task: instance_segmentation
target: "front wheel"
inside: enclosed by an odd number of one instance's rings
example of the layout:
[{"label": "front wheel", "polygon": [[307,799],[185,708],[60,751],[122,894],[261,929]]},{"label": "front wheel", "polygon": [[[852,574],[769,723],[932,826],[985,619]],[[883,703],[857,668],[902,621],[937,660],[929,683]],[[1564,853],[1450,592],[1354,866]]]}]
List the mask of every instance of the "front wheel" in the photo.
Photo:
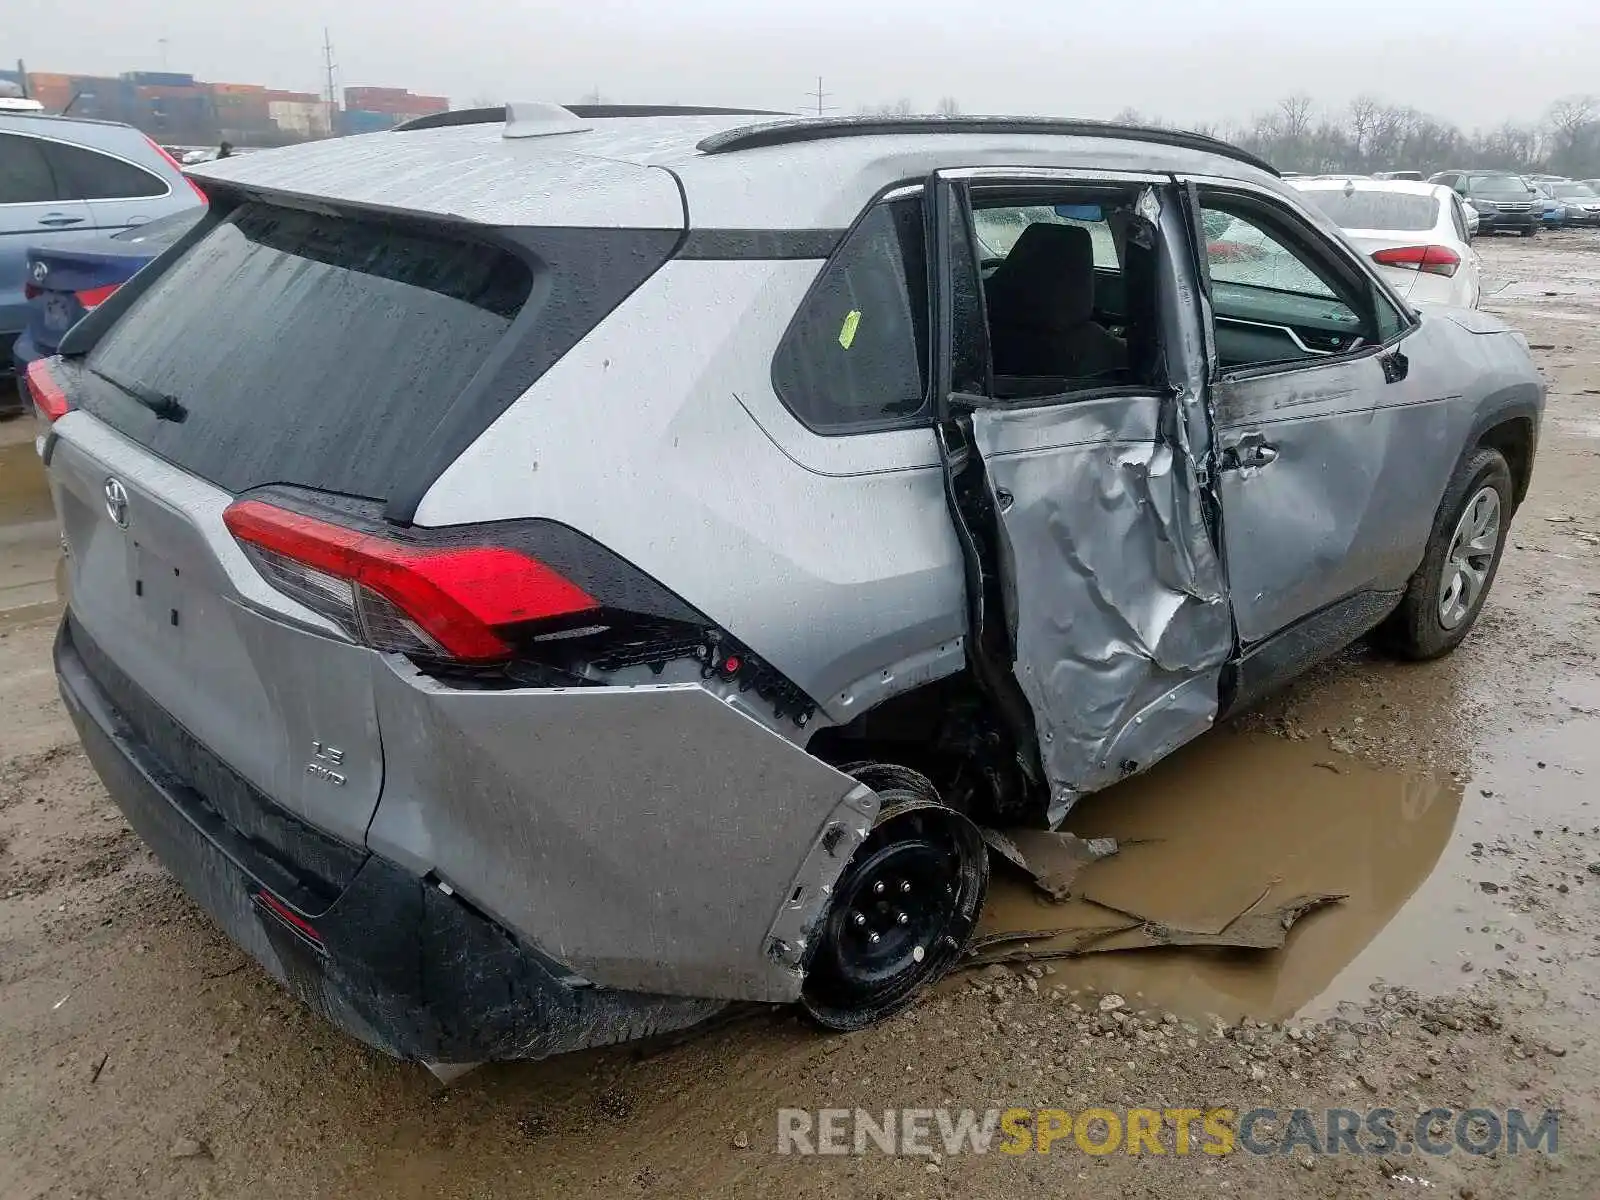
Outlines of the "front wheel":
[{"label": "front wheel", "polygon": [[836,885],[832,903],[819,929],[801,998],[803,1008],[820,1026],[837,1031],[861,1030],[902,1010],[957,962],[975,926],[988,886],[987,848],[977,827],[967,817],[940,803],[931,782],[898,767],[893,778],[863,779],[878,792],[881,808],[873,829],[855,852]]},{"label": "front wheel", "polygon": [[1410,581],[1402,603],[1380,629],[1378,640],[1401,657],[1417,660],[1436,658],[1454,649],[1467,635],[1478,616],[1498,570],[1514,502],[1512,478],[1505,458],[1496,450],[1479,447],[1457,471],[1446,491],[1421,565]]}]

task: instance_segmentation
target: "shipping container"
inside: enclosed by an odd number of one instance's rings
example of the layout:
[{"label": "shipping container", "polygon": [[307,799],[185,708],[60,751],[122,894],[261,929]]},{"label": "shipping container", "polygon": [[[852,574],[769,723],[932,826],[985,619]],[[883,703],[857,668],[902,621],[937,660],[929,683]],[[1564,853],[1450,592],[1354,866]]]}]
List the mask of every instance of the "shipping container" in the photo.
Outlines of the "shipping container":
[{"label": "shipping container", "polygon": [[195,80],[192,74],[161,71],[157,72],[145,71],[125,72],[122,78],[129,83],[138,86],[189,87],[195,86]]},{"label": "shipping container", "polygon": [[374,133],[389,130],[399,123],[399,118],[394,114],[367,110],[346,108],[339,117],[341,133],[352,134]]}]

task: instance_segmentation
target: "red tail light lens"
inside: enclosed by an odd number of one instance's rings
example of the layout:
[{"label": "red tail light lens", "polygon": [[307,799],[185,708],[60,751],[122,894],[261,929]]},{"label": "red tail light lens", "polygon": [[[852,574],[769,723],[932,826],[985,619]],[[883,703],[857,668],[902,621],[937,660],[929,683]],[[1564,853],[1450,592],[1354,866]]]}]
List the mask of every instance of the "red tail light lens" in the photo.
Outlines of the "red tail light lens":
[{"label": "red tail light lens", "polygon": [[24,299],[31,300],[42,294],[42,290],[38,286],[31,282],[25,282],[24,287]]},{"label": "red tail light lens", "polygon": [[490,544],[441,547],[412,545],[322,521],[260,501],[235,502],[224,513],[225,524],[269,580],[281,590],[336,621],[356,639],[375,648],[474,663],[505,661],[513,652],[502,632],[509,626],[598,609],[597,600],[544,564],[515,550]]},{"label": "red tail light lens", "polygon": [[87,310],[92,310],[109,298],[122,285],[118,284],[110,284],[99,287],[77,291],[76,297],[81,305]]},{"label": "red tail light lens", "polygon": [[38,359],[29,364],[25,376],[29,394],[39,417],[47,423],[52,423],[66,413],[70,406],[66,394],[50,372],[49,359]]},{"label": "red tail light lens", "polygon": [[1447,277],[1453,276],[1460,265],[1461,259],[1455,251],[1443,245],[1425,245],[1378,250],[1372,253],[1371,258],[1380,265],[1414,270]]}]

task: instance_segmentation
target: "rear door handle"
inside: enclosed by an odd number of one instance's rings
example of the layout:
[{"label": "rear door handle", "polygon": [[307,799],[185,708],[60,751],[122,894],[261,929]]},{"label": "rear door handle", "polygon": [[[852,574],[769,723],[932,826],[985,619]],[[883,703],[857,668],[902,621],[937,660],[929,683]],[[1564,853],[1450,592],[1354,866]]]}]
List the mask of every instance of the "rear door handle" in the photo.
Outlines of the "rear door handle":
[{"label": "rear door handle", "polygon": [[1275,461],[1278,457],[1278,448],[1267,443],[1262,433],[1246,433],[1234,444],[1223,449],[1221,470],[1236,470],[1262,467]]},{"label": "rear door handle", "polygon": [[43,216],[38,220],[40,225],[52,227],[62,227],[84,223],[85,218],[80,216],[74,216],[63,214],[55,213]]}]

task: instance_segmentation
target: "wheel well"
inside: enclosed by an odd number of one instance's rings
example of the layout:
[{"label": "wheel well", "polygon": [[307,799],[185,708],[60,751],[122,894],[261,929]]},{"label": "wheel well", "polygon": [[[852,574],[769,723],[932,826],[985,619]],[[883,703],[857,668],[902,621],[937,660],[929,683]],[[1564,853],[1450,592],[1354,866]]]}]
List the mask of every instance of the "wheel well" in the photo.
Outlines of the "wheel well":
[{"label": "wheel well", "polygon": [[979,685],[968,669],[891,698],[844,724],[818,730],[806,745],[807,751],[834,767],[868,761],[906,766],[930,779],[946,803],[982,822],[1002,819],[1011,824],[1033,824],[1043,821],[1043,811],[1018,764],[1016,753]]},{"label": "wheel well", "polygon": [[1527,492],[1531,477],[1533,446],[1533,424],[1531,418],[1520,416],[1502,422],[1486,430],[1478,440],[1478,445],[1495,449],[1505,457],[1512,474],[1515,504],[1520,505]]}]

